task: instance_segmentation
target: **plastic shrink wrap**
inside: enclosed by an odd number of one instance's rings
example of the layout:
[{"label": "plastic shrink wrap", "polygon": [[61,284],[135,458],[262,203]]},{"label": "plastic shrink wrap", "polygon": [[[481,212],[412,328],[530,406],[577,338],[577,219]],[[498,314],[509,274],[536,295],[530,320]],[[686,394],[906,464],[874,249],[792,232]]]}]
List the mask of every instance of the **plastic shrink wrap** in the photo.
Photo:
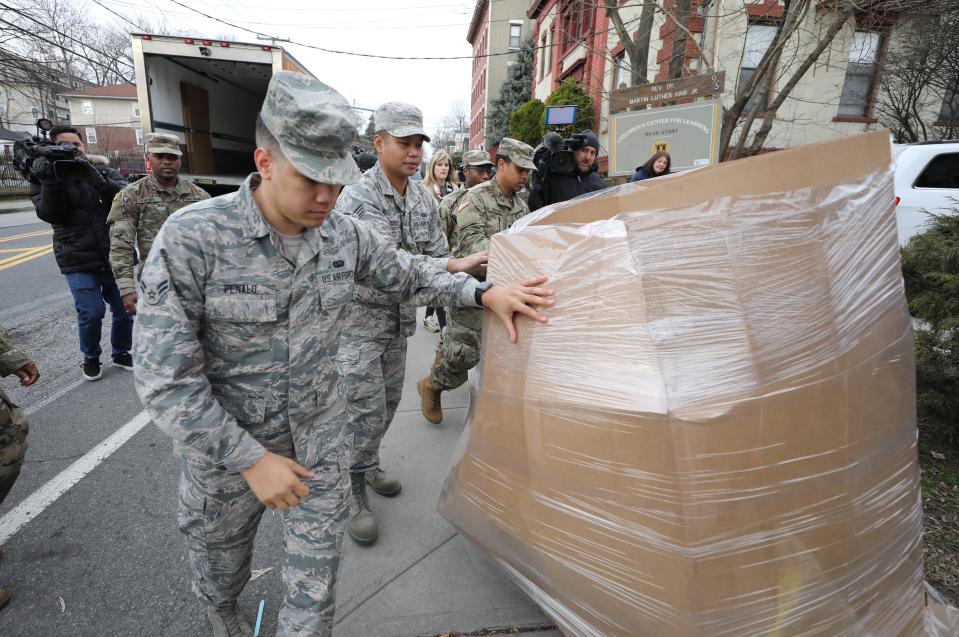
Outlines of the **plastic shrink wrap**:
[{"label": "plastic shrink wrap", "polygon": [[681,175],[619,187],[527,217],[492,242],[489,277],[495,283],[547,274],[558,298],[545,326],[523,319],[516,347],[486,319],[481,369],[460,450],[441,497],[439,510],[456,528],[506,571],[570,637],[933,636],[959,635],[954,612],[924,590],[912,331],[901,279],[888,134],[879,132],[723,164]]}]

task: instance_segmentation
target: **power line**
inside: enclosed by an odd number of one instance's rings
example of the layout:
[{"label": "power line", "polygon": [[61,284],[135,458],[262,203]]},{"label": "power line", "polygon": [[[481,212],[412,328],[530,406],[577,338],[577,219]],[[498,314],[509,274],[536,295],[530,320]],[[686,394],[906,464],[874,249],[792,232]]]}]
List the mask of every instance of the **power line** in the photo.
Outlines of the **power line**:
[{"label": "power line", "polygon": [[27,31],[25,28],[0,18],[0,22],[9,26],[23,34],[36,38],[58,49],[62,49],[67,51],[78,57],[82,58],[92,64],[100,67],[111,72],[116,73],[118,70],[103,63],[92,59],[82,54],[43,37],[38,34]]},{"label": "power line", "polygon": [[115,11],[98,0],[93,0],[93,2],[109,12],[114,15],[120,18],[138,30],[142,27],[123,15]]},{"label": "power line", "polygon": [[[290,40],[291,44],[318,51],[334,54],[376,59],[397,60],[458,60],[484,58],[488,58],[506,55],[515,55],[518,51],[514,51],[458,56],[392,56],[331,49]],[[233,28],[269,38],[273,38],[274,36],[221,19],[189,6],[177,0],[169,0],[174,4],[189,10],[206,18]],[[559,45],[577,43],[581,40],[575,39],[543,45],[533,46],[534,50],[549,48]],[[616,27],[599,31],[595,31],[590,34],[592,36],[613,31]],[[626,22],[623,24],[631,24],[640,20],[637,18]]]},{"label": "power line", "polygon": [[[110,54],[91,46],[84,42],[68,34],[62,32],[29,15],[25,11],[20,14],[35,23],[63,37],[78,43],[93,51],[102,55],[109,59],[115,58],[118,63],[124,64],[133,70],[134,66],[121,59],[117,58],[115,54]],[[37,34],[31,34],[59,48],[66,48],[43,38]],[[0,6],[13,11],[17,11],[17,8],[0,2]],[[26,32],[25,28],[6,22],[11,26],[18,29],[22,32]],[[67,49],[69,51],[92,62],[91,59],[74,51]],[[108,66],[100,64],[105,68],[111,70],[116,70]]]}]

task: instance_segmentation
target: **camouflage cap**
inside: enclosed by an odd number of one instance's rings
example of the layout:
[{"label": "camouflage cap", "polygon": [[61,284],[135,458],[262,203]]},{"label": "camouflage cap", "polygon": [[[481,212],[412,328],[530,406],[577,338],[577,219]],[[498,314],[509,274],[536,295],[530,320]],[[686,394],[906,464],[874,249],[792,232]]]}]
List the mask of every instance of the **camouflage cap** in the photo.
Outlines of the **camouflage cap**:
[{"label": "camouflage cap", "polygon": [[170,154],[178,156],[182,156],[182,152],[179,146],[179,140],[175,135],[156,133],[151,133],[146,136],[144,150],[145,154]]},{"label": "camouflage cap", "polygon": [[533,148],[529,145],[514,138],[502,138],[496,154],[508,157],[512,162],[525,169],[532,170],[536,169],[533,159]]},{"label": "camouflage cap", "polygon": [[421,110],[414,105],[397,102],[388,102],[378,106],[374,113],[374,126],[376,131],[384,131],[396,137],[403,137],[419,135],[426,141],[431,141],[423,127],[423,118]]},{"label": "camouflage cap", "polygon": [[260,113],[263,123],[277,140],[284,155],[304,176],[320,183],[346,185],[358,182],[361,173],[351,155],[351,144],[356,140],[358,121],[346,99],[334,89],[314,78],[302,73],[279,71],[273,75]]},{"label": "camouflage cap", "polygon": [[470,166],[493,165],[493,164],[487,151],[477,150],[473,150],[464,152],[462,159],[463,166]]}]

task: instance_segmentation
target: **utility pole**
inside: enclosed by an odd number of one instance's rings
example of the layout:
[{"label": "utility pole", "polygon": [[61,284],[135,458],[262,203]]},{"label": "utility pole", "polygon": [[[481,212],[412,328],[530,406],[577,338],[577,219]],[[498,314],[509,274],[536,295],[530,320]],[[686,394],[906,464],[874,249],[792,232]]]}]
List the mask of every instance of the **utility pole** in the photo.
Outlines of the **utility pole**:
[{"label": "utility pole", "polygon": [[285,42],[289,43],[291,39],[287,38],[282,38],[272,37],[266,36],[256,35],[256,39],[262,41],[270,41],[272,46],[276,46],[276,42]]}]

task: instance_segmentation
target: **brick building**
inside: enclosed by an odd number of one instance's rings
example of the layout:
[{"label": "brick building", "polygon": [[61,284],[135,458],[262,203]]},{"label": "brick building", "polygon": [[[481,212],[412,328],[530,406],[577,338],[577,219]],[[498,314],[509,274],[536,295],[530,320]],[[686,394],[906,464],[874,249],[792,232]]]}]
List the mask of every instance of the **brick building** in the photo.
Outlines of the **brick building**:
[{"label": "brick building", "polygon": [[487,115],[492,101],[498,98],[501,87],[507,76],[509,65],[514,63],[523,41],[529,34],[530,25],[526,15],[529,0],[477,0],[467,34],[467,41],[472,45],[474,58],[472,72],[469,133],[469,147],[475,149],[490,149],[485,136]]},{"label": "brick building", "polygon": [[[886,52],[914,36],[916,27],[907,16],[886,15],[881,18],[859,16],[851,18],[795,86],[777,113],[777,119],[765,147],[784,148],[877,129],[878,80]],[[771,43],[778,21],[783,19],[783,5],[778,0],[732,0],[700,6],[700,0],[690,0],[689,36],[657,9],[649,45],[647,80],[653,82],[720,69],[726,73],[725,91],[720,97],[724,106],[732,105],[738,88],[746,84]],[[600,168],[605,171],[609,145],[609,91],[630,86],[629,60],[603,4],[594,0],[532,0],[527,11],[536,43],[533,85],[533,97],[543,100],[568,77],[582,84],[595,101],[594,129],[601,140]],[[932,97],[923,121],[943,120],[942,113],[958,112],[959,97],[946,95]],[[834,10],[824,6],[810,13],[800,31],[806,34],[822,34]],[[777,66],[777,83],[785,83],[790,76],[787,64],[795,64],[817,43],[815,37],[806,37],[793,57]],[[634,38],[643,3],[622,3],[619,11]],[[750,106],[761,113],[763,96],[756,93]],[[662,9],[675,9],[677,0],[661,0]]]}]

